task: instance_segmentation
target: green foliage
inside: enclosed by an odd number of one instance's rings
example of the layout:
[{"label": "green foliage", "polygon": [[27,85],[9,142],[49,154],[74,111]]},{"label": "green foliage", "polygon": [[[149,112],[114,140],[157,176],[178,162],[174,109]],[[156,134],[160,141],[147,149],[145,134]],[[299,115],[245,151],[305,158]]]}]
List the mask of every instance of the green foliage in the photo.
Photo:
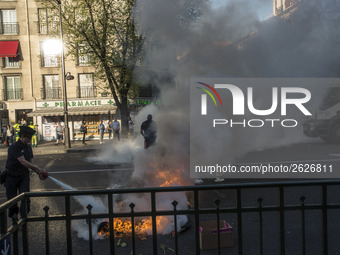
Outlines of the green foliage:
[{"label": "green foliage", "polygon": [[[127,99],[131,88],[135,86],[133,72],[139,62],[140,64],[144,40],[143,36],[137,33],[136,25],[133,18],[133,14],[135,0],[79,0],[75,1],[69,0],[65,0],[61,2],[63,28],[63,32],[66,46],[70,55],[76,60],[79,56],[83,57],[88,56],[87,60],[96,68],[96,78],[105,83],[112,93],[114,99],[120,113],[122,121],[126,120],[126,125],[123,121],[122,128],[127,128],[127,123],[129,115],[127,107],[123,103]],[[57,1],[43,0],[47,7],[58,10],[58,5]]]}]

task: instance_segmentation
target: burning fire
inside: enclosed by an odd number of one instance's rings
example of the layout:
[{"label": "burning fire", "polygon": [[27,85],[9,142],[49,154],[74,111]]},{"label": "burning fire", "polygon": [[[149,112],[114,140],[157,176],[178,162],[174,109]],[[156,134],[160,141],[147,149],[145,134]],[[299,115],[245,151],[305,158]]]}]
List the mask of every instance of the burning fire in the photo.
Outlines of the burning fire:
[{"label": "burning fire", "polygon": [[[152,185],[160,187],[175,186],[182,186],[187,184],[187,180],[183,178],[185,169],[184,167],[176,167],[176,169],[170,167],[157,157],[154,157],[150,164],[150,170],[145,178],[146,181],[152,180]],[[145,239],[147,235],[152,235],[152,217],[142,218],[135,219],[134,229],[135,227],[135,235],[142,239]],[[132,224],[130,218],[114,218],[114,233],[115,237],[128,236],[132,234]],[[157,233],[171,233],[174,229],[173,216],[158,216],[156,219]],[[98,227],[98,235],[106,237],[110,235],[110,227],[108,221],[103,221]],[[172,197],[168,199],[170,203],[165,205],[163,197],[159,199],[160,203],[157,203],[157,209],[171,209],[172,207],[171,202],[175,199]],[[116,205],[118,209],[122,209],[123,211],[127,208],[127,204],[122,201],[117,201]],[[184,220],[181,221],[185,224],[187,220],[186,216],[183,215]],[[183,193],[180,194],[181,198],[185,197],[185,201],[187,196]],[[175,200],[179,201],[176,197]],[[161,208],[166,207],[168,208]]]},{"label": "burning fire", "polygon": [[152,168],[152,180],[154,180],[156,184],[157,183],[159,187],[178,186],[182,186],[187,185],[187,182],[185,178],[183,178],[185,169],[184,167],[177,167],[176,169],[168,167],[167,165],[162,164],[161,160],[157,160],[155,157],[152,162],[150,164]]},{"label": "burning fire", "polygon": [[[114,229],[115,237],[119,237],[128,236],[132,234],[132,222],[129,220],[125,220],[117,217],[114,221]],[[152,221],[151,217],[140,220],[141,221],[135,222],[135,235],[142,239],[146,239],[146,236],[152,234]],[[172,223],[169,216],[161,216],[156,218],[157,232],[162,232],[164,227]],[[105,221],[98,226],[98,235],[108,237],[110,233],[110,229],[109,222]]]}]

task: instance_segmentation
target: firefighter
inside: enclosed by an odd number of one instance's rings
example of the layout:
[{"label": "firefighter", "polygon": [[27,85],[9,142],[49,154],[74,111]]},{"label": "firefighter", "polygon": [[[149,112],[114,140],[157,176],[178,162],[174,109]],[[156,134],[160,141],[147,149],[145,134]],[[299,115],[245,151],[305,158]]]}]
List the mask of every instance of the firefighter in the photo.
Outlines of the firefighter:
[{"label": "firefighter", "polygon": [[15,141],[18,141],[20,137],[19,136],[20,128],[21,124],[20,126],[20,121],[17,122],[19,123],[16,123],[13,127],[15,131],[16,137]]},{"label": "firefighter", "polygon": [[[21,193],[30,191],[30,183],[29,168],[36,172],[41,180],[44,180],[48,177],[48,173],[36,165],[32,163],[33,154],[31,146],[29,144],[33,135],[35,131],[27,126],[20,126],[19,133],[20,139],[14,143],[8,148],[8,152],[6,164],[6,171],[5,169],[6,176],[4,180],[4,185],[6,189],[6,195],[8,200],[9,200]],[[9,217],[16,221],[19,210],[18,206],[16,204],[9,208],[8,215]],[[30,210],[30,201],[31,200],[27,199],[26,210],[27,208],[27,214]],[[21,204],[20,214],[23,215],[23,205]]]},{"label": "firefighter", "polygon": [[32,136],[32,142],[31,140],[32,147],[37,147],[37,126],[34,124],[33,123],[31,120],[30,123],[29,127],[33,129],[35,131],[36,131]]}]

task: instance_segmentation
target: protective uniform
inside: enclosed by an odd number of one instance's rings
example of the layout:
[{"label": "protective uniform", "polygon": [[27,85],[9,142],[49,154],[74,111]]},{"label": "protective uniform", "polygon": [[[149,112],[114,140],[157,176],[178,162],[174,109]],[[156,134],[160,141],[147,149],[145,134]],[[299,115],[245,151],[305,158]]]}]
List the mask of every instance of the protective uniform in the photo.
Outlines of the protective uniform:
[{"label": "protective uniform", "polygon": [[14,141],[18,141],[20,137],[19,136],[20,126],[22,126],[18,123],[17,123],[12,127],[15,129],[16,133],[16,140]]},{"label": "protective uniform", "polygon": [[32,137],[32,142],[31,140],[32,147],[37,147],[37,133],[36,125],[31,122],[30,123],[29,127],[33,129],[35,132],[36,130],[36,132]]},{"label": "protective uniform", "polygon": [[[21,140],[19,140],[14,143],[8,148],[8,152],[6,164],[6,170],[7,176],[4,185],[6,189],[6,195],[8,200],[9,200],[17,196],[19,190],[19,194],[25,192],[30,192],[30,186],[29,169],[20,163],[18,159],[19,157],[24,156],[25,160],[30,162],[33,157],[32,147],[28,144],[24,144]],[[11,218],[19,212],[19,209],[17,205],[15,205],[9,208],[8,215]],[[34,130],[30,129],[26,126],[22,126],[19,130],[24,134],[32,135],[36,132]],[[26,206],[27,208],[27,214],[30,210],[30,201],[28,198]],[[22,216],[23,214],[22,208],[23,210],[22,204],[20,210]]]}]

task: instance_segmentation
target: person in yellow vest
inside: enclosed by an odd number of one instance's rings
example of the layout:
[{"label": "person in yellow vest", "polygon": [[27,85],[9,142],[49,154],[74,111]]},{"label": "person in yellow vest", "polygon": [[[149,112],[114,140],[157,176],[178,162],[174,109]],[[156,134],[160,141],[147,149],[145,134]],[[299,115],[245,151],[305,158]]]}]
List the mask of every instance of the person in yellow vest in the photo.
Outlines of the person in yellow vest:
[{"label": "person in yellow vest", "polygon": [[30,123],[29,127],[33,129],[35,131],[36,131],[34,135],[32,135],[32,138],[31,143],[32,147],[37,147],[37,129],[35,123],[34,125],[32,121],[30,121]]},{"label": "person in yellow vest", "polygon": [[18,141],[20,137],[19,136],[20,128],[21,124],[20,126],[20,121],[17,122],[19,123],[16,123],[13,127],[16,133],[16,140],[14,141]]}]

